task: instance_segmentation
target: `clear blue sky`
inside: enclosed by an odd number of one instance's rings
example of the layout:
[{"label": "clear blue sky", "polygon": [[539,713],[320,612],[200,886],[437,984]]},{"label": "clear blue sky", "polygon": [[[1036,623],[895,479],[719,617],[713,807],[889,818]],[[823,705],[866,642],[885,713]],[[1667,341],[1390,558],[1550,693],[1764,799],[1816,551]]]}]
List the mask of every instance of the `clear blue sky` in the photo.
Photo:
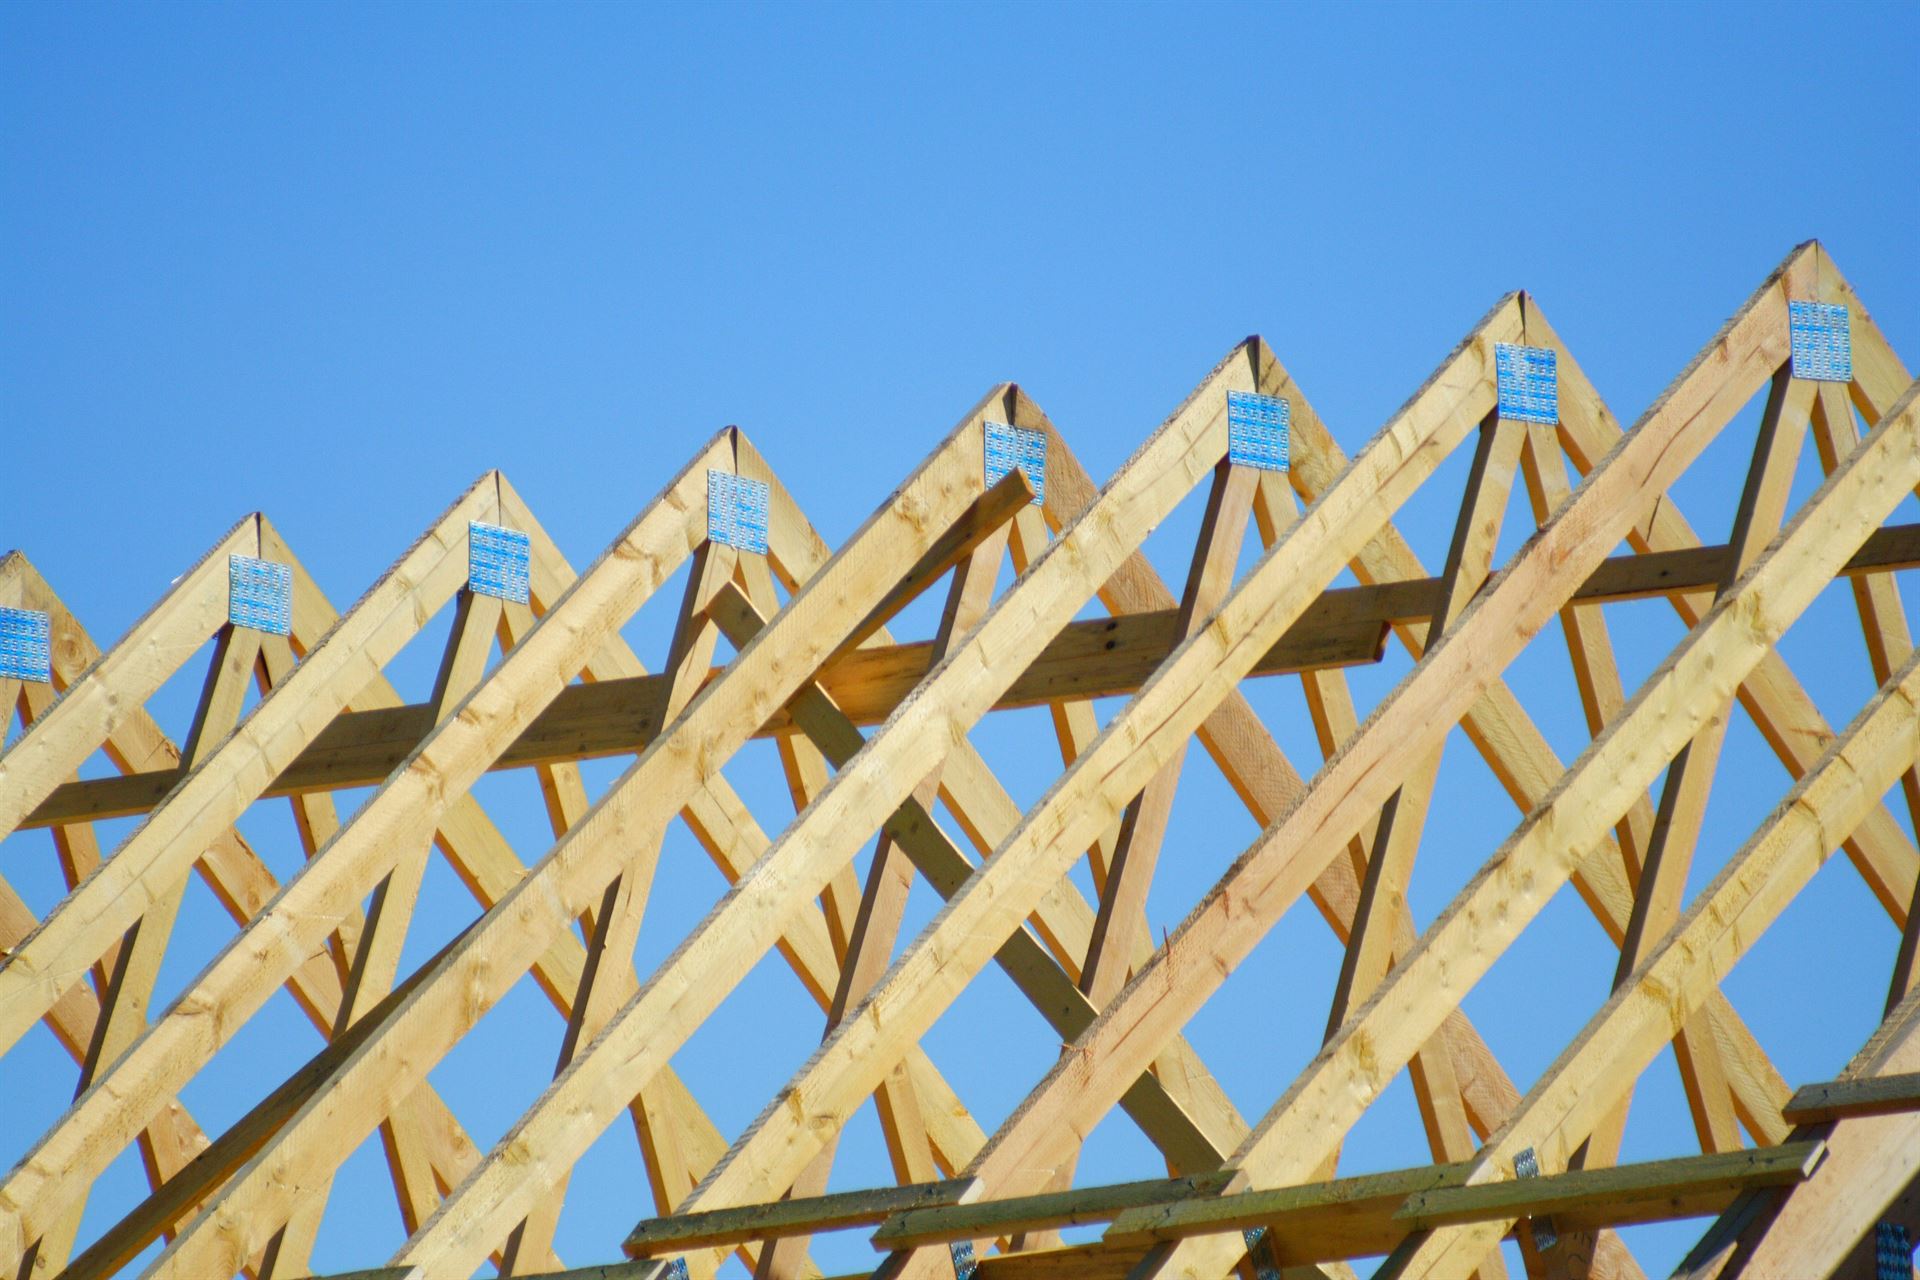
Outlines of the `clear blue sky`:
[{"label": "clear blue sky", "polygon": [[[476,473],[501,466],[577,563],[587,562],[711,431],[744,426],[832,541],[851,531],[989,384],[1021,380],[1103,479],[1242,335],[1266,335],[1348,449],[1357,448],[1501,292],[1529,288],[1623,420],[1632,419],[1794,243],[1821,237],[1908,361],[1920,361],[1920,106],[1912,88],[1920,5],[897,6],[6,6],[0,16],[0,544],[25,550],[99,639],[115,637],[236,517],[260,508],[276,521],[339,605],[353,600]],[[1736,974],[1730,989],[1790,1081],[1835,1070],[1870,1029],[1896,938],[1841,860],[1821,877],[1816,924]],[[1324,928],[1297,912],[1194,1028],[1244,1112],[1260,1113],[1313,1050],[1338,959]],[[1597,1004],[1611,970],[1603,940],[1569,896],[1530,932],[1525,964],[1497,970],[1468,1006],[1524,1086]],[[730,1012],[737,1032],[777,1025],[778,1051],[701,1038],[680,1059],[723,1128],[744,1126],[818,1035],[818,1016],[772,962]],[[529,998],[482,1026],[494,1049],[436,1074],[484,1144],[498,1134],[549,1071],[557,1023]],[[1007,1012],[1024,1046],[983,1055],[956,1018],[936,1029],[937,1056],[990,1130],[1046,1066],[1054,1046],[1002,983],[969,1009]],[[1415,911],[1430,918],[1516,817],[1458,737],[1447,764],[1457,814],[1422,862]],[[1153,911],[1172,924],[1253,831],[1199,761]],[[598,1146],[561,1234],[569,1262],[604,1260],[645,1205],[627,1132]],[[316,1258],[334,1268],[380,1261],[399,1233],[369,1150],[343,1179]],[[1794,641],[1830,719],[1844,723],[1867,695],[1858,631],[1832,600]],[[1731,799],[1700,857],[1710,871],[1785,787],[1782,773],[1743,721],[1730,746]],[[641,947],[657,957],[720,887],[682,839]],[[1370,1115],[1345,1168],[1423,1160],[1404,1083]],[[1691,1141],[1669,1067],[1636,1108],[1629,1155],[1679,1153]],[[1550,737],[1570,757],[1580,734],[1555,634],[1528,668]],[[44,836],[0,848],[0,868],[42,910],[58,895]],[[1101,1130],[1084,1179],[1145,1176],[1153,1165],[1122,1119]],[[189,1104],[224,1123],[268,1083],[226,1058]],[[49,1042],[0,1068],[0,1085],[58,1097],[71,1077]],[[1677,638],[1670,614],[1642,609],[1615,623],[1639,673]],[[15,1160],[49,1117],[41,1105],[0,1109],[0,1164]],[[211,909],[162,982],[175,991],[224,938]],[[1318,763],[1292,690],[1269,701],[1296,764]],[[982,737],[1013,762],[1046,760],[1043,720]],[[1739,482],[1722,471],[1689,512],[1703,531],[1722,529]],[[88,1215],[89,1236],[131,1202],[137,1177],[124,1160]],[[283,1010],[260,1051],[290,1065],[316,1041]],[[885,1177],[867,1119],[837,1185]],[[1439,502],[1409,513],[1422,553],[1437,561],[1447,518]],[[1649,1271],[1671,1262],[1693,1228],[1637,1234]],[[1864,996],[1825,1002],[1774,977],[1843,976]],[[529,859],[545,848],[533,817],[503,819]],[[1184,562],[1178,522],[1152,548],[1170,575]],[[822,1258],[847,1268],[870,1254],[859,1240],[821,1245]],[[1594,998],[1555,1003],[1556,961]],[[464,900],[443,883],[433,919],[454,928]],[[1405,665],[1359,680],[1370,699]],[[1740,443],[1708,460],[1738,468]]]}]

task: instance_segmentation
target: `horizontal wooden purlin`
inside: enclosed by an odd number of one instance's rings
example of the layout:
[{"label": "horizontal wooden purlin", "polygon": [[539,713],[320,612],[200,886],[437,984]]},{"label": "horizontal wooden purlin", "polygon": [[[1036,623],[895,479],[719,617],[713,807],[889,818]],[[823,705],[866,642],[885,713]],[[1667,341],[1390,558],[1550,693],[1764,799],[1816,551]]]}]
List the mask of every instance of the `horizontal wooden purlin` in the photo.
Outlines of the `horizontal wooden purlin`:
[{"label": "horizontal wooden purlin", "polygon": [[1442,1165],[1338,1180],[1333,1182],[1196,1199],[1165,1205],[1154,1218],[1127,1232],[1109,1232],[1102,1243],[1118,1250],[1137,1250],[1161,1241],[1261,1227],[1279,1264],[1300,1265],[1388,1253],[1412,1232],[1476,1221],[1550,1216],[1560,1230],[1590,1230],[1718,1213],[1743,1190],[1796,1183],[1810,1177],[1824,1153],[1824,1142],[1813,1140],[1719,1154],[1696,1156],[1468,1185],[1462,1183],[1467,1164]]},{"label": "horizontal wooden purlin", "polygon": [[1156,1242],[1214,1231],[1229,1231],[1264,1225],[1275,1256],[1284,1264],[1364,1256],[1388,1252],[1409,1229],[1393,1218],[1411,1196],[1460,1185],[1470,1170],[1466,1163],[1452,1163],[1352,1176],[1320,1183],[1169,1202],[1129,1217],[1133,1230],[1109,1230],[1102,1243],[1125,1251],[1148,1247]]},{"label": "horizontal wooden purlin", "polygon": [[[1188,1208],[1232,1203],[1242,1197],[1219,1198],[1212,1193],[1227,1175],[1213,1174],[1104,1186],[905,1211],[893,1217],[872,1237],[876,1249],[893,1250],[952,1241],[1000,1238],[1020,1232],[1070,1227],[1110,1220],[1128,1210],[1161,1210],[1170,1220]],[[1302,1235],[1311,1234],[1314,1247],[1330,1247],[1344,1256],[1361,1256],[1347,1250],[1353,1242],[1374,1245],[1385,1232],[1384,1225],[1411,1195],[1458,1183],[1468,1172],[1465,1164],[1448,1164],[1348,1177],[1329,1182],[1260,1193],[1263,1212],[1300,1215]],[[1162,1238],[1156,1230],[1110,1235],[1107,1243],[1124,1248]]]},{"label": "horizontal wooden purlin", "polygon": [[[591,1265],[554,1272],[529,1273],[521,1276],[519,1280],[667,1280],[670,1274],[668,1262],[649,1260],[641,1262],[628,1261]],[[411,1267],[394,1265],[333,1274],[315,1280],[404,1280],[414,1272]]]},{"label": "horizontal wooden purlin", "polygon": [[981,1257],[974,1275],[976,1280],[1121,1280],[1129,1274],[1138,1258],[1137,1251],[1116,1249],[1100,1244],[1092,1244]]},{"label": "horizontal wooden purlin", "polygon": [[1544,1178],[1518,1179],[1435,1190],[1412,1197],[1395,1216],[1402,1229],[1426,1229],[1445,1225],[1515,1216],[1551,1217],[1557,1229],[1585,1231],[1718,1213],[1740,1192],[1757,1188],[1790,1185],[1810,1178],[1826,1152],[1823,1140],[1808,1140],[1737,1151],[1592,1169],[1571,1170]]},{"label": "horizontal wooden purlin", "polygon": [[685,1250],[882,1223],[898,1213],[956,1203],[970,1183],[962,1179],[847,1192],[729,1208],[642,1221],[630,1234],[622,1247],[630,1256],[640,1258],[679,1253]]},{"label": "horizontal wooden purlin", "polygon": [[[518,1280],[670,1280],[671,1274],[669,1260],[648,1259],[640,1261],[631,1260],[569,1268],[561,1271],[524,1274]],[[413,1274],[413,1268],[406,1266],[385,1266],[315,1278],[315,1280],[404,1280]],[[869,1272],[861,1272],[825,1277],[821,1280],[869,1280]]]},{"label": "horizontal wooden purlin", "polygon": [[[1168,610],[1070,623],[996,706],[999,710],[1041,705],[1055,699],[1121,695],[1137,689],[1175,646],[1177,611]],[[658,734],[666,678],[652,675],[568,686],[493,766],[500,770],[638,752]],[[412,705],[340,715],[262,794],[269,797],[377,784],[405,759],[433,724],[429,706]],[[824,670],[821,683],[858,725],[879,724],[924,677],[933,663],[930,642],[856,649]],[[140,814],[155,806],[181,778],[176,769],[70,783],[57,788],[21,825],[31,827]],[[1386,623],[1372,620],[1293,628],[1265,657],[1256,674],[1278,674],[1374,662],[1384,649]],[[760,729],[758,737],[787,731],[792,727],[784,710]]]},{"label": "horizontal wooden purlin", "polygon": [[1783,1119],[1794,1125],[1809,1125],[1847,1118],[1895,1114],[1920,1110],[1920,1073],[1904,1073],[1883,1076],[1836,1080],[1807,1085],[1796,1091],[1782,1110]]},{"label": "horizontal wooden purlin", "polygon": [[1191,1196],[1210,1194],[1225,1182],[1227,1174],[1213,1174],[1081,1188],[1013,1198],[905,1211],[892,1216],[871,1239],[877,1249],[890,1250],[944,1242],[999,1238],[1019,1233],[1056,1229],[1109,1221],[1120,1211],[1161,1204]]},{"label": "horizontal wooden purlin", "polygon": [[[1323,1184],[1168,1204],[1170,1214],[1192,1209],[1170,1230],[1112,1235],[1095,1244],[981,1258],[977,1280],[1118,1280],[1131,1272],[1141,1253],[1164,1238],[1265,1226],[1274,1261],[1285,1267],[1387,1254],[1413,1231],[1459,1222],[1515,1217],[1551,1217],[1558,1230],[1580,1230],[1701,1216],[1718,1212],[1743,1190],[1796,1183],[1809,1177],[1824,1152],[1823,1142],[1804,1141],[1773,1147],[1466,1186],[1457,1184],[1468,1166],[1444,1165],[1343,1179]],[[923,1218],[996,1208],[989,1202],[949,1210],[931,1210],[912,1215]],[[1226,1207],[1253,1208],[1257,1201],[1265,1217]],[[1047,1197],[1004,1201],[1004,1208]]]},{"label": "horizontal wooden purlin", "polygon": [[[997,709],[1027,708],[1057,699],[1125,695],[1137,689],[1173,648],[1177,611],[1167,610],[1076,622],[1067,626],[996,705]],[[638,752],[658,733],[665,677],[647,676],[569,686],[496,763],[496,770]],[[1259,662],[1252,674],[1269,675],[1360,664],[1378,660],[1388,625],[1429,618],[1439,586],[1436,578],[1328,590]],[[275,796],[377,784],[399,765],[430,728],[430,708],[414,705],[341,715],[263,794]],[[860,725],[880,724],[931,668],[931,641],[854,650],[838,658],[822,672],[822,683],[841,708]],[[1729,552],[1725,545],[1615,557],[1604,562],[1572,597],[1576,602],[1605,603],[1713,588],[1719,582]],[[152,808],[180,779],[177,771],[165,770],[68,783],[56,789],[21,825],[31,827],[140,814]],[[1875,533],[1843,569],[1849,575],[1920,567],[1920,525],[1895,525]],[[761,737],[790,729],[784,711],[760,729]]]}]

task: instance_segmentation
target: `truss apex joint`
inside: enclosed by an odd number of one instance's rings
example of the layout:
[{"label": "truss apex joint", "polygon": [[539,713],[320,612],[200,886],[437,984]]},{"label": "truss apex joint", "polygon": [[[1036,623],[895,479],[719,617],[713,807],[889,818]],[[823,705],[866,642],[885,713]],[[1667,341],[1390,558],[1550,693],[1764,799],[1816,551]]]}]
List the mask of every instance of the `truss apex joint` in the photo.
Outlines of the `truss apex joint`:
[{"label": "truss apex joint", "polygon": [[489,596],[520,604],[528,604],[530,597],[530,537],[526,532],[480,521],[469,521],[469,566],[468,589],[475,594]]},{"label": "truss apex joint", "polygon": [[229,557],[229,621],[232,626],[249,628],[269,634],[285,636],[291,633],[292,570],[289,565],[259,558],[235,554]]},{"label": "truss apex joint", "polygon": [[707,474],[707,532],[709,540],[755,554],[767,555],[770,489],[768,483],[711,468]]},{"label": "truss apex joint", "polygon": [[[50,614],[39,610],[0,607],[0,677],[46,684],[51,684]],[[1,713],[11,708],[0,708]]]}]

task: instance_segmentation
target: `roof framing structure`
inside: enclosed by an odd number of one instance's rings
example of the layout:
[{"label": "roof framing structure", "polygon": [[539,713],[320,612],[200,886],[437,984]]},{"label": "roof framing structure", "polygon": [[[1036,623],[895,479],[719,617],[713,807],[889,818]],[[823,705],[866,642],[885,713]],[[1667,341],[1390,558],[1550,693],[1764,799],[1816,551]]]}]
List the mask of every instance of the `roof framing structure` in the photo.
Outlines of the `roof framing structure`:
[{"label": "roof framing structure", "polygon": [[[1920,564],[1920,526],[1895,519],[1920,484],[1920,391],[1821,246],[1798,246],[1642,415],[1623,430],[1530,295],[1502,297],[1371,440],[1350,458],[1265,341],[1237,344],[1102,487],[1022,387],[994,386],[841,547],[829,547],[742,431],[715,434],[590,565],[577,574],[503,475],[483,475],[347,610],[337,613],[266,516],[240,521],[104,652],[20,552],[0,562],[0,621],[45,626],[46,670],[0,669],[0,710],[19,721],[0,763],[0,1071],[51,1035],[79,1075],[34,1074],[45,1130],[0,1179],[0,1276],[304,1277],[353,1156],[375,1138],[404,1237],[359,1262],[362,1277],[818,1275],[818,1234],[864,1232],[878,1277],[1338,1275],[1640,1277],[1621,1228],[1679,1218],[1708,1219],[1684,1276],[1866,1274],[1920,1234],[1920,773],[1920,673],[1897,575]],[[1890,973],[1853,975],[1884,994],[1885,1019],[1838,1079],[1787,1081],[1724,984],[1838,851],[1898,937]],[[1304,899],[1340,951],[1319,1052],[1245,1112],[1204,1056],[1194,1021]],[[1556,997],[1593,1016],[1517,1083],[1464,1006],[1567,887],[1609,942],[1610,983]],[[697,1036],[740,1035],[723,1010],[774,954],[821,1013],[820,1038],[750,1123],[727,1122],[674,1062]],[[936,1026],[1002,978],[1060,1047],[989,1128],[937,1062]],[[556,1016],[553,1076],[505,1124],[459,1115],[448,1073],[524,980]],[[1260,832],[1156,942],[1149,907],[1203,755]],[[1449,743],[1467,745],[1514,805],[1422,926],[1411,893],[1436,829],[1463,821],[1440,779]],[[1832,588],[1857,614],[1872,697],[1827,711],[1782,655],[1781,638]],[[1776,807],[1708,864],[1709,799],[1740,717],[1784,766]],[[320,1037],[306,1059],[268,1070],[217,1133],[190,1114],[285,993]],[[1659,1160],[1624,1159],[1630,1104],[1670,1049],[1692,1129]],[[1061,771],[1044,789],[996,773],[981,725],[1045,708]],[[1526,706],[1525,655],[1559,651],[1587,738],[1565,761]],[[1340,1171],[1369,1108],[1405,1079],[1419,1128],[1400,1168]],[[177,992],[160,977],[196,880],[233,929]],[[564,1211],[590,1195],[638,1225],[571,1272],[556,1251]],[[702,846],[726,884],[702,915],[658,906],[679,832]],[[1089,1135],[1117,1115],[1144,1135],[1166,1175],[1121,1182],[1087,1153]],[[1676,637],[1635,682],[1608,622],[1663,600]],[[581,1187],[577,1170],[624,1114],[649,1187]],[[893,1185],[836,1191],[853,1119],[872,1102]],[[516,853],[492,775],[534,777],[544,852]],[[1144,546],[1191,499],[1200,514],[1184,581],[1164,581]],[[1431,571],[1401,526],[1414,498],[1445,503],[1453,533]],[[1674,495],[1683,475],[1728,497],[1725,541],[1697,535]],[[36,910],[10,880],[48,830],[63,890]],[[276,873],[253,833],[278,799],[290,804],[297,860]],[[448,871],[473,902],[430,953],[425,902]],[[152,708],[206,659],[177,747]],[[426,697],[408,702],[396,660],[442,636]],[[1297,681],[1305,725],[1282,725],[1254,685]],[[1404,672],[1366,709],[1348,674],[1387,660]],[[739,777],[756,751],[777,764],[780,811]],[[632,647],[643,609],[669,639],[654,673]],[[125,1152],[137,1150],[145,1191],[105,1190]],[[1305,777],[1280,744],[1310,738],[1323,760]],[[922,926],[908,906],[915,889],[940,903]],[[1809,438],[1821,479],[1795,490]]]}]

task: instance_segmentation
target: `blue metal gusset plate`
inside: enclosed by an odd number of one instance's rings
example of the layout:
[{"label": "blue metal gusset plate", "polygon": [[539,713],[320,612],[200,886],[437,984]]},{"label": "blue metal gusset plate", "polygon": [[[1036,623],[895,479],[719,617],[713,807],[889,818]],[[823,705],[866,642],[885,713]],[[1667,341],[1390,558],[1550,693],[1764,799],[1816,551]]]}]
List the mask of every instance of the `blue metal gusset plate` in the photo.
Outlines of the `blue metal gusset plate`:
[{"label": "blue metal gusset plate", "polygon": [[1253,1263],[1256,1280],[1280,1280],[1282,1274],[1267,1243],[1267,1230],[1263,1227],[1243,1229],[1243,1237],[1249,1258]]},{"label": "blue metal gusset plate", "polygon": [[526,532],[476,521],[469,524],[469,591],[524,605],[529,600],[530,537]]},{"label": "blue metal gusset plate", "polygon": [[232,624],[278,635],[288,635],[291,628],[291,570],[289,565],[233,554],[230,558],[230,598],[229,619]]},{"label": "blue metal gusset plate", "polygon": [[1902,1224],[1883,1220],[1876,1227],[1876,1280],[1911,1280],[1913,1274],[1914,1246],[1907,1227]]},{"label": "blue metal gusset plate", "polygon": [[1498,414],[1507,420],[1555,424],[1559,421],[1557,398],[1557,361],[1555,352],[1550,349],[1507,344],[1495,344]]},{"label": "blue metal gusset plate", "polygon": [[765,554],[768,549],[768,518],[770,494],[769,484],[717,470],[708,470],[708,538],[712,541],[757,554]]},{"label": "blue metal gusset plate", "polygon": [[1227,395],[1229,436],[1229,461],[1234,465],[1277,471],[1288,471],[1290,455],[1290,403],[1287,399],[1230,390]]},{"label": "blue metal gusset plate", "polygon": [[978,1271],[972,1243],[968,1241],[950,1243],[949,1250],[951,1263],[957,1280],[973,1280]]},{"label": "blue metal gusset plate", "polygon": [[984,466],[984,481],[989,488],[1017,467],[1023,473],[1034,492],[1032,503],[1037,506],[1045,501],[1046,437],[1043,431],[1015,427],[1009,424],[987,421],[985,425]]},{"label": "blue metal gusset plate", "polygon": [[[0,607],[0,677],[51,684],[50,651],[50,616],[44,611]],[[4,727],[4,719],[11,711],[11,707],[0,707],[0,728]]]},{"label": "blue metal gusset plate", "polygon": [[1789,301],[1791,352],[1791,373],[1794,378],[1845,383],[1852,381],[1850,326],[1848,308],[1842,305]]}]

